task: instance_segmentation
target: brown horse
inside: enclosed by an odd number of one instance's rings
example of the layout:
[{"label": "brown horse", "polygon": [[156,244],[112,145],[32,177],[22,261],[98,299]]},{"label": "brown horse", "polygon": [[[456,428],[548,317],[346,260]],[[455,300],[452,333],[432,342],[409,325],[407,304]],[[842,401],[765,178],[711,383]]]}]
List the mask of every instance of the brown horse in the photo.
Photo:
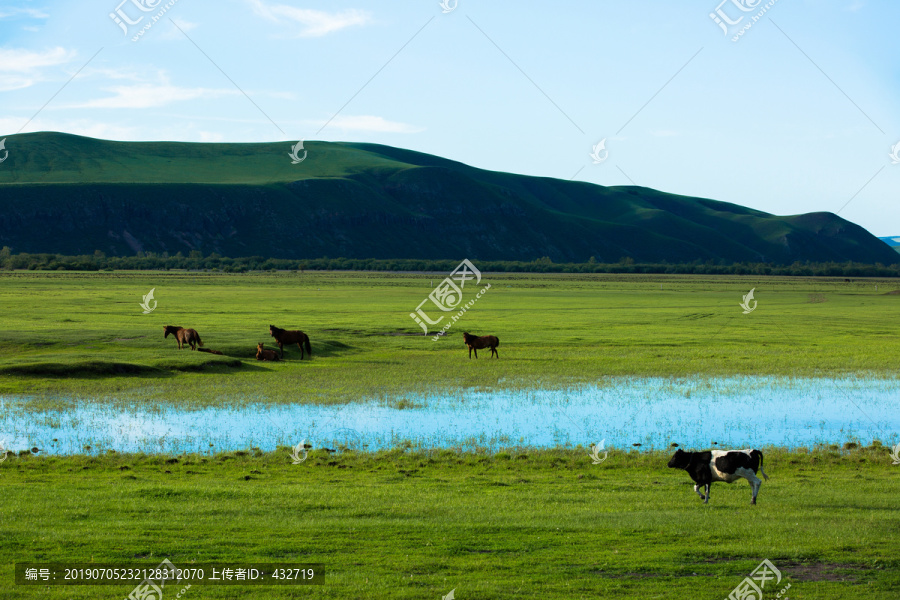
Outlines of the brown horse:
[{"label": "brown horse", "polygon": [[263,343],[258,343],[256,359],[260,361],[279,361],[278,353],[273,350],[266,350]]},{"label": "brown horse", "polygon": [[497,348],[499,344],[499,339],[495,336],[490,335],[486,336],[476,336],[472,335],[465,331],[463,334],[465,344],[469,347],[469,357],[471,360],[473,349],[475,352],[475,357],[477,360],[477,349],[490,348],[492,358],[495,354],[498,359],[499,355]]},{"label": "brown horse", "polygon": [[178,349],[183,349],[183,344],[189,344],[192,350],[197,350],[197,345],[202,346],[204,345],[195,329],[186,329],[181,327],[168,325],[170,326],[164,326],[165,337],[166,339],[170,333],[174,335],[178,344]]},{"label": "brown horse", "polygon": [[284,344],[289,344],[296,343],[301,350],[301,361],[304,356],[304,346],[311,359],[311,349],[309,337],[304,332],[297,330],[285,330],[270,324],[270,333],[275,339],[281,351],[281,358],[285,357],[283,349]]}]

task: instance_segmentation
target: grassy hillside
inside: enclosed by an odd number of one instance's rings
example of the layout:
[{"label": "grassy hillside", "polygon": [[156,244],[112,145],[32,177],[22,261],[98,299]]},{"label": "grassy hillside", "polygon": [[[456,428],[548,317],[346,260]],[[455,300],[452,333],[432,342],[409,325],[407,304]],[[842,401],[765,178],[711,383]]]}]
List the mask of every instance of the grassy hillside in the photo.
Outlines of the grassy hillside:
[{"label": "grassy hillside", "polygon": [[680,196],[640,187],[615,187],[486,171],[431,155],[371,144],[306,142],[308,157],[298,165],[291,164],[289,143],[221,144],[112,142],[56,133],[35,133],[7,137],[8,158],[0,167],[0,243],[20,252],[93,253],[96,249],[114,255],[131,255],[139,251],[176,253],[197,250],[229,256],[391,258],[443,258],[464,256],[484,260],[530,260],[547,255],[556,262],[615,261],[627,255],[639,261],[691,262],[695,260],[771,262],[818,261],[897,262],[897,254],[862,228],[827,212],[780,217],[728,203]]}]

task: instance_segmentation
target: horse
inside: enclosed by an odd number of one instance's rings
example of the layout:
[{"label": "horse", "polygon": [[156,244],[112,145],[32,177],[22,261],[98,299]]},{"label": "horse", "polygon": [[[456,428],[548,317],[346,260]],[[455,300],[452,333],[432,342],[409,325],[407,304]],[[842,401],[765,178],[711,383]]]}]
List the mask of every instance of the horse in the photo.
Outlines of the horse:
[{"label": "horse", "polygon": [[281,351],[281,358],[285,357],[283,349],[284,344],[289,344],[296,343],[301,350],[301,361],[304,356],[304,346],[311,359],[311,352],[310,341],[308,335],[301,331],[297,330],[285,330],[270,324],[270,333],[275,339]]},{"label": "horse", "polygon": [[278,353],[273,350],[266,350],[263,343],[258,343],[256,359],[262,361],[279,361]]},{"label": "horse", "polygon": [[169,334],[173,334],[178,344],[178,349],[183,349],[183,345],[186,343],[190,345],[192,351],[197,349],[197,345],[202,346],[204,345],[195,329],[187,329],[177,326],[167,325],[169,326],[164,326],[165,338],[167,338]]},{"label": "horse", "polygon": [[499,339],[495,336],[490,335],[486,336],[476,336],[472,335],[465,331],[463,334],[465,344],[469,347],[469,358],[471,359],[473,349],[475,352],[475,357],[477,360],[477,349],[490,348],[492,358],[495,354],[498,359],[499,355],[497,348],[499,344]]}]

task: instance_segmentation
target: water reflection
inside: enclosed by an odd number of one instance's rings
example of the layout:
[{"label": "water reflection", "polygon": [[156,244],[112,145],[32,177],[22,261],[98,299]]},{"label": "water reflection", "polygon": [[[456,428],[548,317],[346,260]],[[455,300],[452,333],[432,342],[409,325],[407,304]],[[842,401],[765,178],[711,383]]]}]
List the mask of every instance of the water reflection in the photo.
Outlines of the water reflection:
[{"label": "water reflection", "polygon": [[823,443],[895,441],[900,430],[900,383],[893,380],[849,379],[795,379],[754,377],[708,379],[614,378],[593,386],[563,390],[489,391],[461,390],[451,394],[395,398],[388,405],[375,401],[332,406],[296,405],[258,405],[190,410],[133,407],[129,410],[94,404],[65,411],[25,412],[23,398],[0,397],[0,442],[13,452],[36,446],[45,454],[101,453],[105,451],[166,453],[227,451],[257,447],[265,451],[306,441],[315,448],[377,450],[411,444],[415,447],[495,450],[512,447],[588,446],[604,438],[606,449],[667,447],[672,442],[695,448],[718,446],[738,447],[771,445],[797,447]]}]

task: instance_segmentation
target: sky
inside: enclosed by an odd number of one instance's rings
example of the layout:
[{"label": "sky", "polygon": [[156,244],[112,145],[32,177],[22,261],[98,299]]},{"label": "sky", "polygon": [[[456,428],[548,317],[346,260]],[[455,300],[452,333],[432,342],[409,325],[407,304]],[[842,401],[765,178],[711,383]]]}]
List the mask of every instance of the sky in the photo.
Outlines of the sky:
[{"label": "sky", "polygon": [[299,2],[288,0],[0,0],[0,135],[12,153],[16,132],[56,131],[124,141],[161,140],[196,142],[285,142],[287,153],[298,140],[352,141],[384,144],[435,154],[486,169],[612,185],[639,185],[679,194],[718,199],[781,215],[821,211],[834,212],[879,236],[900,235],[900,57],[895,29],[900,20],[900,3],[895,0],[558,0],[554,2],[449,0],[343,0]]}]

